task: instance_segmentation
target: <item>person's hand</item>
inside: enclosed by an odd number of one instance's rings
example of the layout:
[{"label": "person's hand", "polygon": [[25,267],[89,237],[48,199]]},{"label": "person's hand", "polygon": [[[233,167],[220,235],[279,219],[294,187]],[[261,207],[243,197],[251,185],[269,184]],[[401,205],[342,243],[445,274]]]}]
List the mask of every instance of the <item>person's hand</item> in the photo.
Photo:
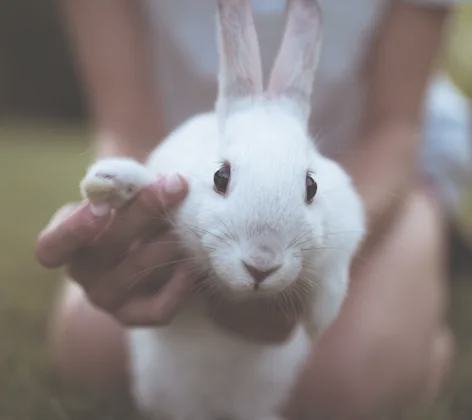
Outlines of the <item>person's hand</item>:
[{"label": "person's hand", "polygon": [[[192,282],[186,266],[178,254],[177,243],[169,229],[169,224],[165,216],[172,208],[183,200],[188,191],[188,184],[182,177],[180,188],[167,188],[165,177],[143,190],[131,203],[111,216],[97,217],[91,213],[88,203],[76,204],[69,204],[58,211],[39,237],[36,250],[37,259],[44,267],[53,268],[64,266],[71,278],[83,287],[89,300],[97,307],[111,314],[124,325],[161,325],[169,322],[187,293],[191,288]],[[144,293],[144,287],[150,283],[154,286],[153,293]]]},{"label": "person's hand", "polygon": [[260,342],[285,342],[290,336],[295,326],[299,319],[299,315],[295,310],[293,305],[288,305],[283,311],[274,309],[273,301],[265,303],[257,301],[243,301],[239,302],[231,301],[220,302],[212,306],[210,314],[215,323],[235,333],[253,341]]},{"label": "person's hand", "polygon": [[[36,251],[39,262],[44,266],[50,268],[65,266],[71,278],[83,287],[89,300],[99,308],[111,314],[123,325],[162,325],[170,321],[194,283],[191,279],[186,266],[181,263],[183,257],[178,255],[176,238],[170,233],[164,215],[187,195],[188,184],[183,182],[181,191],[172,194],[166,193],[163,179],[154,185],[143,190],[130,205],[116,213],[112,218],[93,216],[87,203],[66,205],[59,210],[39,237]],[[227,302],[212,304],[209,312],[215,323],[228,330],[252,340],[274,342],[286,341],[297,321],[297,314],[290,312],[288,307],[283,313],[258,302]],[[150,283],[156,287],[162,286],[156,294],[143,293],[143,286]]]}]

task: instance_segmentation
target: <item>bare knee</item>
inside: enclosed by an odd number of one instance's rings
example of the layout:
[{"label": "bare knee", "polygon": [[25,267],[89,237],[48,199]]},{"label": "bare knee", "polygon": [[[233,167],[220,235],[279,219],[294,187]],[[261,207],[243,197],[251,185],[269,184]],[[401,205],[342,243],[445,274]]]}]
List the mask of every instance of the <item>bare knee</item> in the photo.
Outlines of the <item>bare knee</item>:
[{"label": "bare knee", "polygon": [[111,393],[126,387],[127,373],[127,356],[123,332],[121,328],[114,320],[90,305],[81,291],[75,284],[66,283],[58,298],[57,303],[52,315],[50,329],[50,345],[53,363],[60,376],[69,382],[86,387],[90,390]]},{"label": "bare knee", "polygon": [[[420,351],[396,338],[391,332],[385,331],[378,332],[372,331],[368,336],[358,337],[361,342],[356,342],[356,336],[345,337],[347,342],[338,342],[335,349],[333,341],[330,347],[330,355],[318,358],[315,353],[305,377],[297,391],[296,397],[291,408],[294,413],[302,413],[308,418],[308,413],[325,418],[339,418],[345,420],[362,420],[375,419],[393,409],[400,411],[427,405],[432,402],[441,390],[450,372],[453,354],[453,341],[443,328],[439,328],[430,338],[430,346]],[[300,418],[294,415],[290,418]]]},{"label": "bare knee", "polygon": [[354,278],[351,289],[339,318],[319,343],[299,390],[300,404],[317,405],[334,411],[343,410],[342,418],[354,419],[358,418],[365,419],[384,406],[402,405],[402,401],[418,398],[431,371],[451,355],[445,355],[440,362],[429,356],[432,351],[434,338],[442,327],[444,312],[444,285],[443,258],[444,236],[441,210],[427,194],[419,192],[410,199],[392,232],[369,256]]},{"label": "bare knee", "polygon": [[[349,303],[348,312],[351,316],[351,325],[346,327],[351,329],[351,340],[357,340],[358,345],[351,346],[351,351],[357,354],[359,365],[366,368],[353,372],[353,377],[362,380],[366,372],[372,372],[372,377],[376,377],[375,369],[377,365],[389,380],[385,382],[386,390],[391,387],[392,394],[395,387],[404,391],[405,396],[424,385],[424,379],[431,375],[432,362],[438,336],[448,336],[444,321],[447,298],[445,262],[445,224],[442,210],[436,200],[425,191],[419,190],[411,196],[397,225],[390,236],[372,258],[364,271],[359,273],[360,288],[357,295]],[[445,360],[451,357],[450,352],[443,352]],[[436,358],[433,364],[445,364]],[[363,388],[351,383],[361,393]]]}]

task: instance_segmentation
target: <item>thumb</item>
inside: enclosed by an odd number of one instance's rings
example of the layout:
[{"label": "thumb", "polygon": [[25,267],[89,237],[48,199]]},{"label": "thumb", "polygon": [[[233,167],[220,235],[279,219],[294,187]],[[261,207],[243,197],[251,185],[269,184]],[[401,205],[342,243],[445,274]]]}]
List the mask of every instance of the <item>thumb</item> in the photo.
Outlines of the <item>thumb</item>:
[{"label": "thumb", "polygon": [[45,228],[44,227],[43,233],[47,232],[54,229],[63,221],[73,214],[80,207],[80,203],[67,203],[67,204],[58,209],[51,218],[49,222]]}]

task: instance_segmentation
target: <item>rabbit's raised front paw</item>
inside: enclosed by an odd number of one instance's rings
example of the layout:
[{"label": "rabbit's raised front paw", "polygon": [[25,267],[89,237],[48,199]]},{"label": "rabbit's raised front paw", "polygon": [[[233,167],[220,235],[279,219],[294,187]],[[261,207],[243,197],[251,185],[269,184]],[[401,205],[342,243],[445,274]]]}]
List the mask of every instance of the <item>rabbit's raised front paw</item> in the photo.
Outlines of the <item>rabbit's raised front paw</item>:
[{"label": "rabbit's raised front paw", "polygon": [[83,198],[88,200],[91,205],[91,211],[97,215],[105,215],[112,209],[117,209],[134,198],[141,189],[153,182],[154,178],[148,169],[141,164],[131,159],[123,158],[110,158],[100,160],[93,164],[88,170],[86,175],[80,183],[80,187]]}]

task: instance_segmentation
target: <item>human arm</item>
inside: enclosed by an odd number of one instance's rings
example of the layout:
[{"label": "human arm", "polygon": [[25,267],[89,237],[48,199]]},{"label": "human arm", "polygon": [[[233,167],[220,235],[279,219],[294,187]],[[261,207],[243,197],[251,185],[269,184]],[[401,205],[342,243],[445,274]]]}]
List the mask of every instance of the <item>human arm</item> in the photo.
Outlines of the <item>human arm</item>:
[{"label": "human arm", "polygon": [[96,147],[98,155],[124,155],[142,160],[163,139],[165,134],[156,99],[150,48],[145,24],[139,2],[127,0],[80,0],[61,0],[60,4],[69,37],[89,109],[94,131],[97,135]]},{"label": "human arm", "polygon": [[[178,250],[166,231],[168,226],[162,222],[166,213],[186,196],[187,188],[186,181],[179,177],[180,185],[176,185],[174,177],[172,185],[163,179],[144,189],[131,204],[112,217],[95,217],[86,203],[70,205],[56,214],[50,223],[39,236],[36,252],[38,260],[47,268],[65,266],[69,276],[85,289],[88,299],[101,309],[109,312],[124,324],[157,324],[167,321],[184,295],[187,276],[181,267],[172,272],[168,268]],[[93,130],[96,134],[95,155],[100,157],[121,155],[143,160],[164,136],[155,96],[150,57],[144,25],[140,20],[138,2],[127,0],[60,0],[91,115]],[[133,299],[131,285],[136,285],[136,278],[129,275],[130,270],[148,273],[166,284],[155,297]],[[130,250],[131,245],[141,240],[145,232],[160,230],[152,240],[152,245]]]},{"label": "human arm", "polygon": [[445,6],[424,7],[420,4],[396,0],[388,12],[369,57],[367,73],[369,84],[364,127],[360,141],[355,143],[356,150],[342,162],[351,175],[364,201],[369,229],[369,235],[364,247],[364,253],[389,232],[389,228],[417,184],[417,161],[421,135],[423,101],[428,83],[436,65],[450,8]]}]

